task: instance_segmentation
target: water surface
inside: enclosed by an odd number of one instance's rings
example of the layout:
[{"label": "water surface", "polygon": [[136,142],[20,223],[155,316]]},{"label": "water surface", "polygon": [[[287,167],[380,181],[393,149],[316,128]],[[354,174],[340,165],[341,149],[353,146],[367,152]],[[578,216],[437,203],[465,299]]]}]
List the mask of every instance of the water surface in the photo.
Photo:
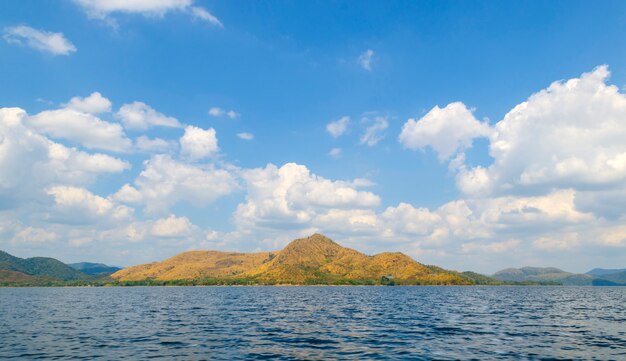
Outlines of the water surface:
[{"label": "water surface", "polygon": [[111,359],[225,360],[252,359],[317,360],[340,359],[481,359],[577,359],[626,360],[626,287],[246,287],[129,287],[125,288],[0,288],[0,359]]}]

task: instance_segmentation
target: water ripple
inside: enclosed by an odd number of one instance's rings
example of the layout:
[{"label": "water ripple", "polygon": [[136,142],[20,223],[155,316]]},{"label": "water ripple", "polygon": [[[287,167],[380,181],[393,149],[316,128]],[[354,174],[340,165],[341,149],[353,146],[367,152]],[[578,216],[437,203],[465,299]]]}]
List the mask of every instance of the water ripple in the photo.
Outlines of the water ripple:
[{"label": "water ripple", "polygon": [[0,288],[0,358],[22,360],[56,359],[71,360],[91,359],[242,360],[326,360],[330,359],[413,360],[506,360],[613,360],[626,359],[626,288],[576,287],[168,287],[130,288]]}]

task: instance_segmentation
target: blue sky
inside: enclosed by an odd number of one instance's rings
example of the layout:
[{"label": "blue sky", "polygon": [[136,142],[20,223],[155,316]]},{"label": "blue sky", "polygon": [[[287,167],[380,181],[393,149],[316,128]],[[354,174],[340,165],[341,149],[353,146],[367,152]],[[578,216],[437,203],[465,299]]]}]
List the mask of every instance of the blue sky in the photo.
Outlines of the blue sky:
[{"label": "blue sky", "polygon": [[618,136],[626,133],[623,87],[626,82],[626,49],[622,44],[626,28],[626,5],[622,2],[529,1],[525,2],[440,1],[426,2],[273,2],[168,0],[111,2],[92,0],[70,1],[5,1],[0,3],[0,76],[5,86],[0,87],[0,156],[0,248],[21,256],[49,255],[65,261],[101,261],[123,266],[161,259],[189,249],[264,250],[280,248],[291,239],[317,231],[366,253],[400,250],[423,262],[461,270],[470,269],[489,273],[508,266],[555,266],[581,272],[597,266],[622,267],[626,249],[626,207],[626,144]]}]

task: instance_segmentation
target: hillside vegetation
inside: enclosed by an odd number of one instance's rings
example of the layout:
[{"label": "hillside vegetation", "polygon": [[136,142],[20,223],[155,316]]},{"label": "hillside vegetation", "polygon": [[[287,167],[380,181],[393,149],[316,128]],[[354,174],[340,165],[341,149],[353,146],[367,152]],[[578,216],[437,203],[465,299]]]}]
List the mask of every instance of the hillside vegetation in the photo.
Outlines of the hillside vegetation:
[{"label": "hillside vegetation", "polygon": [[383,253],[372,256],[365,255],[355,250],[343,247],[321,234],[315,234],[311,237],[294,240],[282,250],[274,252],[252,253],[241,253],[210,251],[193,251],[180,254],[164,261],[130,267],[114,273],[111,277],[121,282],[138,281],[159,281],[206,280],[208,284],[218,281],[230,284],[404,284],[460,285],[473,284],[472,280],[458,273],[426,266],[401,253]]},{"label": "hillside vegetation", "polygon": [[508,268],[495,273],[492,277],[498,280],[508,282],[537,282],[545,284],[556,284],[569,286],[610,285],[619,285],[626,284],[626,272],[621,272],[621,270],[611,270],[595,269],[585,274],[577,274],[564,271],[557,268],[549,267],[524,267],[522,268]]},{"label": "hillside vegetation", "polygon": [[[24,275],[29,276],[41,277],[66,281],[79,280],[83,280],[89,278],[89,276],[67,265],[60,261],[53,258],[43,257],[36,257],[24,259],[13,256],[0,250],[0,270],[18,272]],[[32,280],[37,280],[37,278],[33,278]]]},{"label": "hillside vegetation", "polygon": [[118,267],[109,266],[105,264],[100,263],[81,262],[77,263],[72,263],[67,265],[83,273],[94,276],[98,275],[111,274],[122,269]]}]

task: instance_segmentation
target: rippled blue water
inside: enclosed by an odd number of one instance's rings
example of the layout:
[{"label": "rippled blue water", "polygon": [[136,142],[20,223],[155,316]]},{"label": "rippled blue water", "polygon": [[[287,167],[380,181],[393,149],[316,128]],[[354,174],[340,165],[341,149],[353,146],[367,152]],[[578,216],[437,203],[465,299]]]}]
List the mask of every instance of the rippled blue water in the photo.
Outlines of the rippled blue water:
[{"label": "rippled blue water", "polygon": [[0,359],[140,359],[159,358],[171,360],[298,359],[318,360],[341,359],[615,359],[626,360],[626,287],[574,287],[134,287],[130,288],[0,288]]}]

